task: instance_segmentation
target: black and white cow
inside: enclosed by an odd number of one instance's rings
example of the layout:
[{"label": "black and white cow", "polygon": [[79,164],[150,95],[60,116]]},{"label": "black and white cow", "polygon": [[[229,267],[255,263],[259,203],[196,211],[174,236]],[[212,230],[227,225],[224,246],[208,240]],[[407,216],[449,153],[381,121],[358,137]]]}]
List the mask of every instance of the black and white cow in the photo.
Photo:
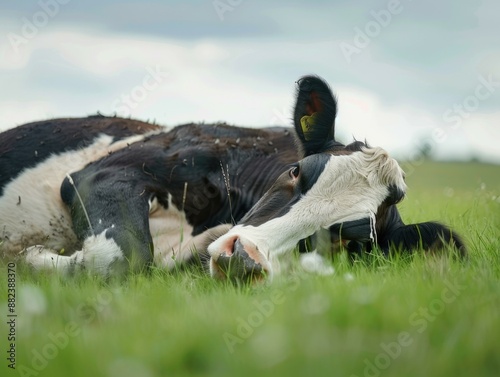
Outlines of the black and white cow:
[{"label": "black and white cow", "polygon": [[[293,134],[286,128],[249,129],[218,125],[189,124],[168,130],[147,123],[117,118],[96,117],[55,120],[24,125],[0,134],[0,250],[5,258],[20,257],[36,268],[54,268],[68,274],[84,269],[106,276],[133,270],[142,270],[153,264],[167,268],[191,259],[194,251],[203,252],[210,241],[222,236],[208,247],[212,276],[219,277],[229,275],[239,278],[260,273],[272,274],[271,260],[278,254],[287,251],[319,229],[327,228],[334,238],[350,239],[353,251],[373,243],[387,251],[391,245],[401,249],[429,248],[441,242],[454,245],[464,253],[463,243],[447,228],[435,222],[404,226],[394,205],[404,196],[403,174],[396,162],[379,148],[369,148],[360,143],[344,146],[334,140],[335,101],[328,86],[320,78],[310,76],[300,79],[294,121],[300,154],[296,152]],[[231,229],[231,224],[239,221],[238,225]]]}]

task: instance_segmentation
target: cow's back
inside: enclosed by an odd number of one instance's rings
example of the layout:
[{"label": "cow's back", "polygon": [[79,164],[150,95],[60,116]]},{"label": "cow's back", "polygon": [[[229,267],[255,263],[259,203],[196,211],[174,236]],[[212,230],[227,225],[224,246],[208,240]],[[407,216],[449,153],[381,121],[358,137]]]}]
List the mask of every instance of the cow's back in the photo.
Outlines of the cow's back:
[{"label": "cow's back", "polygon": [[0,195],[2,195],[5,185],[27,168],[33,167],[55,154],[84,148],[90,145],[101,135],[107,135],[112,137],[114,141],[135,135],[138,135],[163,128],[160,126],[140,121],[115,117],[106,117],[98,115],[84,118],[73,118],[53,119],[25,124],[0,133]]}]

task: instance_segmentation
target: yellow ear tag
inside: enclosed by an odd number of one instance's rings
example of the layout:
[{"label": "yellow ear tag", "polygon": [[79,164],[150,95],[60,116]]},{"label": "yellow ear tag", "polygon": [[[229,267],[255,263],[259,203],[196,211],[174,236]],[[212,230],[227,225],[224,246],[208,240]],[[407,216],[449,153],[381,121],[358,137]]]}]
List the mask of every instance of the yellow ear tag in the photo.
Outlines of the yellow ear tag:
[{"label": "yellow ear tag", "polygon": [[310,136],[311,131],[312,132],[317,115],[317,111],[311,115],[310,116],[306,115],[302,117],[300,121],[305,140],[309,140]]}]

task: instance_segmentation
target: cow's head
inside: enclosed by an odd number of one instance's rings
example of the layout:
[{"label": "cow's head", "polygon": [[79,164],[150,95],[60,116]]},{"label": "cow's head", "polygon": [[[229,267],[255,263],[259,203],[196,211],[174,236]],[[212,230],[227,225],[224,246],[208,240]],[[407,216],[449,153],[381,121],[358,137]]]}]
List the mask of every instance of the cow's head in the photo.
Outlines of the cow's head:
[{"label": "cow's head", "polygon": [[334,124],[336,112],[336,102],[327,84],[318,77],[306,76],[298,81],[297,101],[295,109],[294,122],[298,143],[304,158],[282,173],[272,186],[235,227],[209,245],[208,250],[211,257],[210,268],[212,276],[222,278],[228,277],[245,280],[249,278],[259,279],[273,274],[272,262],[276,256],[294,248],[300,240],[310,236],[322,228],[328,229],[339,224],[350,225],[357,229],[357,238],[361,240],[373,239],[375,216],[380,205],[394,204],[403,198],[406,189],[403,173],[397,162],[381,148],[371,148],[359,142],[344,146],[334,140]]}]

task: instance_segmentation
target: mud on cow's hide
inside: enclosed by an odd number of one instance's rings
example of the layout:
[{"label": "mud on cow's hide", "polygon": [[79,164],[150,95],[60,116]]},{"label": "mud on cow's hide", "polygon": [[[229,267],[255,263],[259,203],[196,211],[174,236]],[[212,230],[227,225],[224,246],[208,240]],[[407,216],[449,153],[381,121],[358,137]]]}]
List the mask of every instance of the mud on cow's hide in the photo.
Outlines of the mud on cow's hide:
[{"label": "mud on cow's hide", "polygon": [[128,271],[141,271],[153,265],[167,269],[194,261],[209,266],[212,276],[219,278],[258,279],[271,276],[276,255],[287,253],[320,229],[327,229],[333,242],[348,240],[347,249],[353,255],[378,247],[387,253],[391,250],[435,249],[450,245],[465,255],[463,243],[449,228],[434,222],[404,225],[395,205],[405,194],[403,173],[395,161],[382,149],[369,147],[359,141],[345,146],[335,140],[336,102],[327,84],[316,76],[306,76],[299,80],[294,115],[294,130],[283,128],[250,129],[218,124],[186,124],[169,130],[159,126],[134,120],[99,116],[77,119],[57,119],[23,125],[0,134],[0,251],[4,259],[18,258],[27,262],[36,269],[54,269],[69,275],[81,270],[105,276],[122,275]]}]

